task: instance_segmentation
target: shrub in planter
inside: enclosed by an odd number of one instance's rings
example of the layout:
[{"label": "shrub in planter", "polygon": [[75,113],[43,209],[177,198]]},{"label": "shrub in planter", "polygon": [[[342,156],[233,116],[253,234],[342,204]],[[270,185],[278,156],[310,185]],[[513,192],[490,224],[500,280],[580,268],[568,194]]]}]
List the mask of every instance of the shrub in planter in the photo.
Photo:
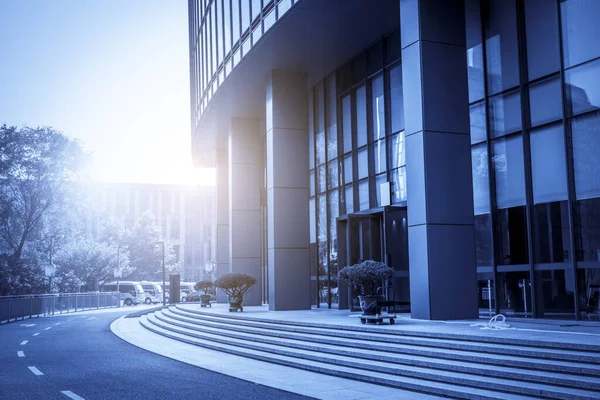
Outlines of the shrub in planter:
[{"label": "shrub in planter", "polygon": [[228,295],[229,305],[229,312],[238,310],[243,311],[242,304],[244,294],[248,293],[253,288],[256,283],[256,278],[243,273],[231,273],[224,275],[215,281],[215,286],[223,290]]},{"label": "shrub in planter", "polygon": [[383,296],[377,295],[377,290],[382,284],[384,280],[391,277],[393,273],[393,269],[384,263],[371,260],[367,260],[356,264],[342,268],[339,272],[339,277],[348,282],[359,294],[359,301],[364,315],[372,315],[379,314],[382,309],[376,305],[378,300],[384,300]]},{"label": "shrub in planter", "polygon": [[209,281],[199,281],[194,285],[194,289],[199,291],[203,291],[205,293],[201,295],[200,294],[201,307],[205,307],[207,306],[211,307],[210,301],[211,297],[208,293],[208,290],[214,286],[213,282]]}]

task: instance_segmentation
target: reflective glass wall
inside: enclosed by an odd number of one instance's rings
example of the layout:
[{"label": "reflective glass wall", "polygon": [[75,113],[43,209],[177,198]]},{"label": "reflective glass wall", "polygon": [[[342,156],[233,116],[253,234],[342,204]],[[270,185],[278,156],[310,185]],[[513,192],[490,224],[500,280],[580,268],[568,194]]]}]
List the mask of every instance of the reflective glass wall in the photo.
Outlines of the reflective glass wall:
[{"label": "reflective glass wall", "polygon": [[327,77],[309,91],[310,228],[312,291],[313,304],[319,307],[337,307],[339,299],[337,279],[338,265],[338,244],[337,219],[347,215],[377,208],[389,203],[402,206],[406,205],[404,122],[399,32],[395,31],[378,42]]},{"label": "reflective glass wall", "polygon": [[480,310],[520,316],[554,317],[597,316],[600,287],[600,81],[600,33],[596,22],[600,16],[600,2],[593,0],[466,0],[467,40],[466,60],[468,67],[477,262],[478,268]]},{"label": "reflective glass wall", "polygon": [[292,6],[301,0],[188,0],[190,35],[190,45],[191,109],[193,123],[196,124],[216,91],[240,61],[260,39]]}]

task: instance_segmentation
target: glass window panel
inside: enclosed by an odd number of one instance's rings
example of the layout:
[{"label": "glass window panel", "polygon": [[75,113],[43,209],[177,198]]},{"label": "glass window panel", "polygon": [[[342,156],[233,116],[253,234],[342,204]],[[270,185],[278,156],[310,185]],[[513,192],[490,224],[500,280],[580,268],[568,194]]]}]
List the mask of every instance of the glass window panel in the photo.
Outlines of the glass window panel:
[{"label": "glass window panel", "polygon": [[326,191],[326,165],[322,165],[317,168],[317,175],[318,193],[322,193]]},{"label": "glass window panel", "polygon": [[218,64],[221,64],[223,57],[223,47],[224,43],[223,36],[223,9],[221,1],[215,1],[217,8],[217,42],[219,46],[218,53]]},{"label": "glass window panel", "polygon": [[234,44],[239,40],[240,34],[240,17],[239,0],[232,0],[232,44]]},{"label": "glass window panel", "polygon": [[252,20],[256,19],[259,16],[262,9],[261,2],[261,0],[252,0]]},{"label": "glass window panel", "polygon": [[308,105],[309,129],[308,127],[309,135],[309,145],[308,150],[309,156],[309,167],[310,169],[314,168],[314,150],[315,150],[314,146],[315,142],[314,133],[314,118],[313,95],[313,91],[310,89],[308,97]]},{"label": "glass window panel", "polygon": [[211,16],[212,17],[211,22],[211,29],[212,47],[211,45],[212,51],[212,74],[216,73],[217,68],[218,64],[217,45],[217,33],[216,35],[217,27],[217,17],[216,6],[217,2],[216,1],[212,3]]},{"label": "glass window panel", "polygon": [[356,102],[356,126],[357,144],[357,148],[367,144],[367,113],[366,96],[366,92],[365,85],[356,90],[355,94]]},{"label": "glass window panel", "polygon": [[383,68],[383,41],[381,40],[368,49],[367,56],[367,69],[368,75],[372,75],[372,74],[376,73]]},{"label": "glass window panel", "polygon": [[[576,282],[574,278],[572,269],[566,269],[562,268],[560,269],[536,271],[536,289],[540,295],[536,306],[541,312],[544,317],[559,318],[572,318],[575,312],[574,301],[574,289]],[[583,303],[581,309],[586,309]]]},{"label": "glass window panel", "polygon": [[323,131],[319,132],[318,132],[316,137],[317,143],[316,141],[317,146],[316,150],[317,156],[317,164],[323,164],[325,161],[325,134]]},{"label": "glass window panel", "polygon": [[395,169],[390,172],[391,181],[392,185],[392,203],[397,203],[401,202],[406,201],[407,192],[406,181],[406,168],[404,167]]},{"label": "glass window panel", "polygon": [[477,266],[492,266],[493,262],[493,250],[492,235],[491,214],[488,213],[484,214],[474,216],[475,243],[476,249],[476,258]]},{"label": "glass window panel", "polygon": [[466,0],[465,4],[466,18],[466,32],[467,54],[468,79],[469,97],[469,102],[474,102],[484,98],[483,52],[481,28],[480,0]]},{"label": "glass window panel", "polygon": [[248,29],[248,28],[250,24],[250,1],[252,0],[241,0],[241,31],[243,32]]},{"label": "glass window panel", "polygon": [[557,120],[562,119],[562,97],[560,79],[557,77],[530,85],[529,89],[530,105],[530,114],[531,126],[535,126]]},{"label": "glass window panel", "polygon": [[353,171],[352,164],[352,156],[351,154],[344,157],[344,183],[349,183],[353,181],[353,177],[352,172]]},{"label": "glass window panel", "polygon": [[552,73],[558,71],[560,67],[560,59],[557,3],[556,1],[525,0],[525,11],[527,46],[527,59],[529,80],[533,80]]},{"label": "glass window panel", "polygon": [[530,281],[530,273],[523,271],[518,271],[514,272],[497,273],[498,284],[501,289],[497,295],[497,300],[500,313],[509,316],[532,316]]},{"label": "glass window panel", "polygon": [[251,43],[251,39],[249,35],[243,42],[242,45],[242,52],[243,52],[242,56],[244,56],[248,53],[251,48],[252,44]]},{"label": "glass window panel", "polygon": [[342,119],[343,141],[343,149],[345,154],[352,151],[352,131],[351,122],[352,118],[351,113],[351,103],[350,96],[348,95],[342,98]]},{"label": "glass window panel", "polygon": [[573,146],[574,170],[576,195],[577,199],[583,199],[595,197],[600,197],[600,113],[594,113],[596,114],[575,118],[571,122],[571,127]]},{"label": "glass window panel", "polygon": [[362,53],[357,56],[353,58],[351,62],[352,68],[352,83],[357,84],[364,80],[366,76],[366,53]]},{"label": "glass window panel", "polygon": [[262,28],[261,23],[254,28],[254,29],[252,33],[253,45],[254,43],[255,45],[262,35]]},{"label": "glass window panel", "polygon": [[489,0],[489,10],[485,35],[486,40],[487,80],[488,89],[490,94],[495,94],[511,88],[519,84],[519,72],[516,9],[515,0]]},{"label": "glass window panel", "polygon": [[386,174],[382,174],[375,177],[375,186],[377,202],[377,206],[380,207],[383,205],[381,199],[381,184],[385,183],[386,181]]},{"label": "glass window panel", "polygon": [[278,15],[280,19],[282,15],[283,15],[290,9],[291,5],[291,0],[281,0],[277,6],[278,8]]},{"label": "glass window panel", "polygon": [[600,109],[600,59],[566,71],[565,74],[565,79],[567,103],[567,108],[570,115],[575,115],[589,111]]},{"label": "glass window panel", "polygon": [[404,131],[401,132],[390,137],[390,169],[397,168],[406,164],[405,157],[405,135]]},{"label": "glass window panel", "polygon": [[369,203],[369,183],[368,179],[363,181],[359,182],[358,186],[359,192],[359,211],[368,210],[370,206]]},{"label": "glass window panel", "polygon": [[389,70],[390,97],[391,115],[391,132],[393,133],[404,130],[404,113],[403,100],[402,77],[402,71],[401,64]]},{"label": "glass window panel", "polygon": [[470,126],[471,144],[479,143],[480,142],[485,141],[487,136],[486,131],[486,120],[485,103],[481,102],[470,106]]},{"label": "glass window panel", "polygon": [[534,229],[535,235],[533,235],[534,241],[534,262],[539,263],[561,263],[570,261],[570,233],[569,226],[568,205],[567,201],[556,202],[534,205]]},{"label": "glass window panel", "polygon": [[315,192],[315,174],[314,170],[311,170],[309,173],[310,186],[309,188],[310,196],[314,196]]},{"label": "glass window panel", "polygon": [[498,137],[521,130],[521,111],[520,94],[517,90],[513,92],[489,98],[489,109],[490,127],[493,137]]},{"label": "glass window panel", "polygon": [[386,146],[385,139],[378,141],[374,143],[373,148],[374,163],[375,173],[377,174],[386,171],[387,167],[386,166]]},{"label": "glass window panel", "polygon": [[[600,261],[600,198],[592,198],[590,199],[580,200],[576,202],[575,212],[576,234],[576,243],[577,249],[576,256],[578,261]],[[600,272],[597,273],[600,280]]]},{"label": "glass window panel", "polygon": [[[330,237],[331,242],[335,242],[337,237],[337,224],[336,220],[339,216],[339,205],[338,190],[336,189],[329,192],[329,215],[330,219],[329,223]],[[330,260],[332,259],[330,252]]]},{"label": "glass window panel", "polygon": [[310,243],[316,243],[316,210],[315,199],[313,196],[309,201],[309,210],[310,232]]},{"label": "glass window panel", "polygon": [[315,126],[317,142],[317,163],[320,164],[324,163],[326,158],[326,151],[324,117],[325,110],[324,107],[324,85],[322,81],[321,83],[316,86],[315,95],[315,105],[314,110]]},{"label": "glass window panel", "polygon": [[473,187],[474,209],[475,215],[485,214],[490,212],[489,176],[488,171],[488,157],[487,146],[485,143],[472,147],[472,171]]},{"label": "glass window panel", "polygon": [[563,125],[555,125],[530,132],[531,158],[533,191],[534,203],[543,203],[567,199],[567,186],[564,136]]},{"label": "glass window panel", "polygon": [[507,208],[525,204],[525,192],[524,169],[523,150],[522,137],[519,135],[497,140],[493,144],[494,154],[492,159],[494,167],[496,182],[496,195],[498,208]]},{"label": "glass window panel", "polygon": [[231,9],[230,8],[230,4],[229,0],[223,0],[224,10],[224,50],[225,48],[224,54],[226,55],[230,53],[231,47],[231,24],[230,17],[231,19],[230,13]]},{"label": "glass window panel", "polygon": [[385,38],[385,64],[388,65],[395,61],[400,59],[401,55],[400,30],[396,30]]},{"label": "glass window panel", "polygon": [[328,255],[327,234],[328,230],[327,223],[327,211],[326,196],[322,195],[318,197],[317,220],[317,232],[318,254],[319,275],[327,275],[327,268],[328,264],[327,261]]},{"label": "glass window panel", "polygon": [[275,22],[275,11],[272,11],[268,13],[264,18],[263,25],[264,23],[264,32],[266,32],[272,27]]},{"label": "glass window panel", "polygon": [[529,263],[528,248],[528,240],[525,205],[515,207],[507,208],[497,210],[497,220],[498,224],[497,229],[498,233],[497,238],[500,258],[495,261],[499,265],[520,265]]},{"label": "glass window panel", "polygon": [[357,158],[358,164],[357,162],[358,174],[358,179],[360,179],[368,177],[369,173],[368,164],[368,152],[367,148],[362,148],[364,149],[359,150],[357,154]]},{"label": "glass window panel", "polygon": [[563,49],[565,68],[587,61],[600,56],[600,29],[598,25],[600,18],[600,3],[596,0],[569,0],[561,2]]},{"label": "glass window panel", "polygon": [[333,161],[328,162],[328,188],[336,188],[338,185],[338,165],[337,160],[333,160]]},{"label": "glass window panel", "polygon": [[337,98],[335,82],[335,74],[327,78],[327,119],[328,141],[328,148],[327,153],[329,161],[330,160],[337,157],[338,148],[337,139],[337,111],[336,100]]},{"label": "glass window panel", "polygon": [[588,269],[578,269],[577,274],[577,278],[581,302],[580,313],[581,318],[583,319],[587,317],[588,321],[592,316],[596,319],[600,319],[600,274],[597,269],[590,268]]},{"label": "glass window panel", "polygon": [[354,212],[354,208],[353,206],[354,202],[353,197],[353,189],[352,185],[349,185],[345,187],[345,196],[346,214],[350,214]]},{"label": "glass window panel", "polygon": [[385,117],[384,94],[383,75],[380,76],[372,80],[372,112],[373,134],[373,140],[375,141],[385,137]]}]

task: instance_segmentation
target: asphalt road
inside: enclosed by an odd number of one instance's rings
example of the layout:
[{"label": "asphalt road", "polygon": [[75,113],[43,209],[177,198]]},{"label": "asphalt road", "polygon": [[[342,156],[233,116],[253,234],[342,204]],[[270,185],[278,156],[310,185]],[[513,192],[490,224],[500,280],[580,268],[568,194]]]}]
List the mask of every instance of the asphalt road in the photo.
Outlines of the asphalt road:
[{"label": "asphalt road", "polygon": [[110,331],[110,323],[121,315],[135,311],[135,308],[72,314],[14,322],[0,326],[0,400],[69,399],[84,400],[119,399],[133,400],[174,399],[204,400],[251,399],[307,399],[298,395],[234,378],[183,363],[143,350],[120,339]]}]

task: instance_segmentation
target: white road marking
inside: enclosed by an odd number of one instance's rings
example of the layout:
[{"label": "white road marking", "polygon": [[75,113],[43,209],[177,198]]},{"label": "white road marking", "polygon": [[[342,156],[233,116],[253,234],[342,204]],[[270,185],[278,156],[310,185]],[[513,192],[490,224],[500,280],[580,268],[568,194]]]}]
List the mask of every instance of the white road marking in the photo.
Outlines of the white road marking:
[{"label": "white road marking", "polygon": [[53,327],[48,327],[44,329],[46,330],[46,331],[51,329]]},{"label": "white road marking", "polygon": [[28,368],[37,376],[44,375],[41,371],[34,366],[29,366]]},{"label": "white road marking", "polygon": [[18,357],[25,357],[24,352],[22,351],[17,351]]},{"label": "white road marking", "polygon": [[21,342],[20,345],[26,345],[28,342],[28,340],[25,340]]},{"label": "white road marking", "polygon": [[95,317],[90,317],[92,318],[88,318],[88,320],[93,320],[98,318]]},{"label": "white road marking", "polygon": [[73,320],[73,318],[72,318],[67,321],[68,322],[69,322]]},{"label": "white road marking", "polygon": [[54,326],[60,325],[60,322],[56,323],[55,322]]},{"label": "white road marking", "polygon": [[38,333],[33,334],[33,336],[37,336],[41,333],[38,332]]},{"label": "white road marking", "polygon": [[34,326],[37,324],[22,324],[19,326],[30,327]]},{"label": "white road marking", "polygon": [[61,391],[61,393],[74,400],[85,400],[85,399],[81,397],[70,391]]}]

